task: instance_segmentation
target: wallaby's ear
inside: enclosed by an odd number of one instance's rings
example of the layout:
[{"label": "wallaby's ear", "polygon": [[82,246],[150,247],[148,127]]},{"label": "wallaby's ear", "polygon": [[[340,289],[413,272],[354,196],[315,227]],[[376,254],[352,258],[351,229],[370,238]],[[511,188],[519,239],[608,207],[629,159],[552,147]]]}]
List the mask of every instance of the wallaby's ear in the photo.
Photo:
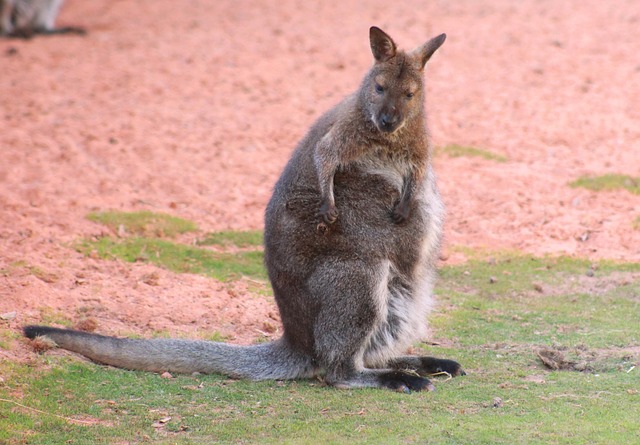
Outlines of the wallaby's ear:
[{"label": "wallaby's ear", "polygon": [[433,54],[444,42],[446,38],[446,34],[444,33],[434,38],[433,38],[423,45],[414,50],[411,54],[415,57],[419,64],[421,69],[424,67]]},{"label": "wallaby's ear", "polygon": [[388,35],[378,27],[372,26],[370,29],[370,44],[373,55],[376,61],[380,62],[384,62],[395,56],[396,52],[396,45],[389,35]]}]

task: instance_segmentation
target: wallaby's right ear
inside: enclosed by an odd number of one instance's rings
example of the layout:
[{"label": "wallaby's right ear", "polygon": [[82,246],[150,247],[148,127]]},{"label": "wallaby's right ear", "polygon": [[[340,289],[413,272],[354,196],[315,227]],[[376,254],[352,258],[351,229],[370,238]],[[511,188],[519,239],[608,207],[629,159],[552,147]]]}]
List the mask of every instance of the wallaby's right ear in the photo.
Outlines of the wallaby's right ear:
[{"label": "wallaby's right ear", "polygon": [[385,62],[395,56],[396,52],[396,45],[389,35],[388,35],[378,27],[372,26],[370,29],[370,45],[374,57],[377,62]]},{"label": "wallaby's right ear", "polygon": [[421,69],[424,67],[433,54],[444,42],[446,38],[446,34],[442,34],[434,38],[433,38],[423,45],[414,50],[412,53],[417,59]]}]

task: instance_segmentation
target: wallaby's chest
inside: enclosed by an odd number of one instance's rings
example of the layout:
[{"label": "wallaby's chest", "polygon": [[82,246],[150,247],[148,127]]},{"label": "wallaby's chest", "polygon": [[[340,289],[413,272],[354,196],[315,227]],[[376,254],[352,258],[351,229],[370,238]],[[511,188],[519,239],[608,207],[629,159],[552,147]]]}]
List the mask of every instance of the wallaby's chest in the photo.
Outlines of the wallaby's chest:
[{"label": "wallaby's chest", "polygon": [[400,147],[373,146],[368,148],[360,158],[352,162],[352,167],[357,168],[363,175],[373,175],[378,176],[390,183],[393,188],[400,190],[403,186],[404,181],[411,173],[414,167],[411,156],[408,148]]}]

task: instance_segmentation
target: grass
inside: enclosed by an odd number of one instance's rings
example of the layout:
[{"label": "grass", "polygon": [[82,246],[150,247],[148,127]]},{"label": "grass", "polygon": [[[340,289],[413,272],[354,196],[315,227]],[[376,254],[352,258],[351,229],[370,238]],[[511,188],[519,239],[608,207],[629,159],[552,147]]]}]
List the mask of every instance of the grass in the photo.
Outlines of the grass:
[{"label": "grass", "polygon": [[267,276],[263,266],[263,253],[259,251],[246,251],[233,253],[215,252],[202,248],[172,242],[167,240],[148,238],[128,238],[120,240],[105,237],[94,241],[86,240],[80,243],[75,247],[82,253],[96,255],[101,258],[108,259],[119,259],[129,262],[134,262],[138,261],[151,263],[169,270],[180,273],[193,273],[205,275],[220,281],[227,281],[239,278],[243,276],[259,280],[266,280]]},{"label": "grass", "polygon": [[[602,262],[595,264],[571,258],[537,258],[512,253],[472,256],[467,264],[443,267],[437,291],[439,305],[431,318],[432,337],[440,346],[416,344],[415,353],[454,358],[463,364],[469,375],[447,381],[438,379],[436,393],[401,394],[378,390],[341,390],[324,387],[319,381],[267,382],[236,381],[217,375],[176,376],[168,380],[156,374],[121,370],[88,363],[71,354],[54,351],[36,357],[28,365],[0,361],[0,443],[77,444],[145,443],[164,444],[256,443],[265,444],[413,444],[576,444],[640,443],[636,410],[640,401],[640,325],[636,322],[640,307],[640,264]],[[211,273],[207,249],[133,238],[116,242],[109,239],[101,245],[100,256],[156,261],[167,256],[194,258],[189,270],[230,280],[245,273]],[[545,367],[536,353],[543,347],[565,355],[569,370],[554,371]],[[241,265],[225,266],[237,271],[247,267],[242,256],[227,256],[224,261]],[[222,340],[215,331],[210,338]]]},{"label": "grass", "polygon": [[103,212],[94,212],[86,215],[89,220],[109,227],[114,233],[147,237],[173,237],[179,234],[197,231],[197,227],[195,223],[181,218],[165,214],[147,211],[131,212],[107,211]]},{"label": "grass", "polygon": [[632,177],[628,175],[616,174],[607,174],[599,176],[583,176],[569,184],[571,187],[582,187],[594,191],[604,191],[625,189],[634,194],[640,194],[640,177]]},{"label": "grass", "polygon": [[0,275],[4,276],[8,276],[12,273],[20,270],[26,273],[34,276],[42,281],[48,283],[52,283],[56,282],[60,278],[55,274],[45,270],[38,266],[29,263],[25,261],[14,261],[4,268],[0,270]]},{"label": "grass", "polygon": [[211,245],[227,247],[233,246],[241,248],[259,247],[263,245],[263,231],[222,231],[224,232],[209,233],[201,240],[197,242],[198,245],[209,246]]},{"label": "grass", "polygon": [[633,226],[634,230],[640,230],[640,217],[636,217],[633,223]]},{"label": "grass", "polygon": [[[257,286],[262,290],[267,277],[263,264],[263,253],[257,247],[262,245],[262,233],[255,231],[210,233],[195,246],[183,244],[161,238],[163,237],[196,230],[196,225],[189,221],[167,215],[144,212],[127,213],[123,212],[91,213],[88,218],[112,228],[124,225],[126,233],[136,235],[122,238],[116,238],[107,236],[95,239],[86,239],[76,243],[75,247],[79,252],[105,259],[118,259],[128,262],[147,262],[174,272],[201,274],[222,281],[228,281],[245,277],[258,281]],[[234,247],[236,252],[214,251],[200,246],[216,246],[222,249]],[[254,247],[248,250],[237,251],[239,247]]]},{"label": "grass", "polygon": [[439,149],[438,152],[446,154],[450,157],[479,157],[483,159],[499,162],[507,162],[507,157],[493,153],[489,151],[473,147],[457,145],[458,144],[449,144]]}]

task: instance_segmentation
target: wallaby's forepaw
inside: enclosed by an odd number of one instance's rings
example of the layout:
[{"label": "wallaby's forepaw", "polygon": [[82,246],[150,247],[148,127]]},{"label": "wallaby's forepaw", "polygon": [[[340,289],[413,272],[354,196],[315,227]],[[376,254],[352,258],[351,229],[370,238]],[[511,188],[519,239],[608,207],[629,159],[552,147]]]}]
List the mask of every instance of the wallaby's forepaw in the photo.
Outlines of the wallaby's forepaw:
[{"label": "wallaby's forepaw", "polygon": [[392,371],[380,375],[380,383],[382,387],[388,388],[398,392],[409,393],[412,391],[420,391],[424,390],[431,391],[435,391],[435,386],[426,378],[400,371]]},{"label": "wallaby's forepaw", "polygon": [[319,213],[319,217],[327,224],[333,224],[337,220],[338,216],[338,211],[334,204],[328,202],[324,202],[321,207]]},{"label": "wallaby's forepaw", "polygon": [[410,206],[408,201],[404,200],[398,202],[394,207],[391,214],[393,221],[397,224],[401,224],[409,218],[410,214]]}]

